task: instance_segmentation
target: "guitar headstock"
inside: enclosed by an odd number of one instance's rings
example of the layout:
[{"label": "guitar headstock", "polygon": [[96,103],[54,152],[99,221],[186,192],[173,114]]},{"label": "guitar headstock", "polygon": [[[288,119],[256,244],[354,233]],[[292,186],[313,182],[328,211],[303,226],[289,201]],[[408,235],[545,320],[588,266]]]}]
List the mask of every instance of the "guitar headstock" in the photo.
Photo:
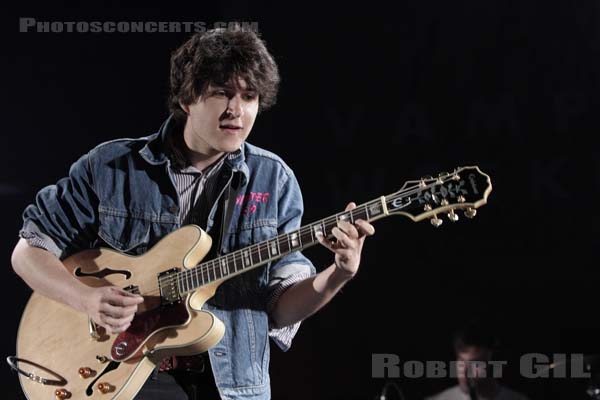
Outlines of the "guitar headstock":
[{"label": "guitar headstock", "polygon": [[459,218],[455,210],[464,209],[465,217],[472,218],[476,215],[476,209],[487,203],[487,199],[492,189],[491,179],[476,166],[459,167],[450,173],[442,173],[435,177],[427,177],[413,181],[407,181],[399,191],[384,197],[388,214],[397,214],[406,216],[416,222],[430,217],[432,225],[439,227],[443,221],[440,216],[445,213],[449,219],[454,222]]}]

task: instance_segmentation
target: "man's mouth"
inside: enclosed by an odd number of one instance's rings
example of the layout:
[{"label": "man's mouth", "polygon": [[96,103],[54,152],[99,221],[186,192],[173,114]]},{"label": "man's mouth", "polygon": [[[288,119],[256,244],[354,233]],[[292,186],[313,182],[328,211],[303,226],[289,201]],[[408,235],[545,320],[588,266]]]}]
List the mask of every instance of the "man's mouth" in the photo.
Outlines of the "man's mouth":
[{"label": "man's mouth", "polygon": [[220,129],[228,133],[239,133],[242,129],[242,127],[240,126],[235,125],[231,124],[224,124],[219,126]]}]

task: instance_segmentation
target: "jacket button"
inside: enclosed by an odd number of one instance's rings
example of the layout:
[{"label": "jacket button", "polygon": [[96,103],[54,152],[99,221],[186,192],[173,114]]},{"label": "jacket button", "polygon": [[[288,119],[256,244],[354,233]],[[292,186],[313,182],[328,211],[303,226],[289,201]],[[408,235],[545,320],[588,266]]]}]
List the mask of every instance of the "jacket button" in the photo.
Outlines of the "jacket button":
[{"label": "jacket button", "polygon": [[169,211],[172,213],[177,213],[178,211],[178,207],[176,206],[171,206],[170,208],[169,206]]}]

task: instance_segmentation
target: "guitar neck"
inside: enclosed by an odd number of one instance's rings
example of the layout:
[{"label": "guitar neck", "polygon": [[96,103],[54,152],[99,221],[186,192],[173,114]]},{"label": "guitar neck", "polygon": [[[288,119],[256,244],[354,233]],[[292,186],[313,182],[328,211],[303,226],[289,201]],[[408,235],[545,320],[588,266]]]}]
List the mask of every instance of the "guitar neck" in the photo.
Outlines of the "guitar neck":
[{"label": "guitar neck", "polygon": [[273,261],[293,252],[302,250],[318,243],[318,235],[323,235],[326,239],[332,236],[331,230],[337,225],[338,221],[346,221],[353,224],[356,220],[361,219],[369,222],[388,216],[388,205],[386,199],[383,195],[378,199],[362,204],[351,210],[339,213],[302,227],[297,230],[282,234],[275,237],[227,254],[201,264],[191,269],[178,273],[178,281],[180,294],[186,294],[204,285],[218,281],[225,280]]},{"label": "guitar neck", "polygon": [[447,213],[452,222],[458,219],[453,209],[465,209],[467,217],[472,218],[475,214],[474,209],[486,203],[488,196],[492,189],[489,176],[481,172],[477,166],[457,168],[453,173],[440,174],[437,178],[423,178],[417,181],[408,181],[399,191],[362,204],[351,210],[341,212],[293,231],[282,234],[270,239],[227,254],[200,264],[193,268],[177,273],[177,281],[180,294],[186,294],[200,287],[213,282],[225,280],[280,258],[292,252],[302,250],[318,243],[318,236],[322,235],[326,238],[332,237],[331,231],[340,220],[352,223],[359,219],[369,222],[394,214],[406,216],[416,222],[431,217],[432,224],[437,227],[443,222],[436,216],[441,213]]}]

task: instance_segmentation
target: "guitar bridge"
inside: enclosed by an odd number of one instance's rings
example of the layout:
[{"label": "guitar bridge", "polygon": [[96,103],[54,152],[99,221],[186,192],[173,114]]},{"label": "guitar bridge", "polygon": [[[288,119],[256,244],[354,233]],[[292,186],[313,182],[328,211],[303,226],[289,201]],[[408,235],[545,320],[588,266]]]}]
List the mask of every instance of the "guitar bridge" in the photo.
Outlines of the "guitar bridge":
[{"label": "guitar bridge", "polygon": [[177,273],[179,272],[179,268],[174,268],[169,270],[162,272],[158,275],[158,283],[161,299],[161,305],[164,306],[173,304],[181,302],[181,297],[179,289],[177,277]]}]

